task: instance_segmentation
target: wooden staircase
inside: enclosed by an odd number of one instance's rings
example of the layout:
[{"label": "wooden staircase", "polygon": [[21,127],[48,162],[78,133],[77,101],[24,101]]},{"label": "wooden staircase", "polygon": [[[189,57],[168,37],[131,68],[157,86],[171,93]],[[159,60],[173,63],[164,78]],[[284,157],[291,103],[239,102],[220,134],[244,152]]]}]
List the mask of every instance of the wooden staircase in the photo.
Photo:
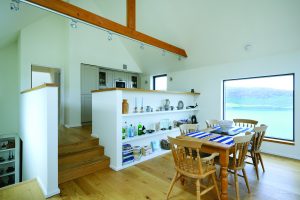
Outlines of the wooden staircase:
[{"label": "wooden staircase", "polygon": [[90,136],[88,139],[67,144],[60,144],[58,151],[59,152],[58,159],[58,180],[59,184],[81,177],[89,174],[97,172],[109,167],[110,161],[109,157],[104,155],[104,147],[99,145],[99,138],[94,138]]}]

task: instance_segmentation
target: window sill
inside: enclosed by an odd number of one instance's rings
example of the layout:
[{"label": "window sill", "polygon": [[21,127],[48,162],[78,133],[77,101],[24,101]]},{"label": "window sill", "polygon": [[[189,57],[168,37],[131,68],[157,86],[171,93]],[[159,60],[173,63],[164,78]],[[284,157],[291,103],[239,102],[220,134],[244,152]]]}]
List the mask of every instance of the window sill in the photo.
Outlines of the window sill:
[{"label": "window sill", "polygon": [[289,141],[277,139],[268,138],[264,138],[263,141],[267,142],[280,143],[278,144],[293,145],[294,147],[295,143],[294,141]]}]

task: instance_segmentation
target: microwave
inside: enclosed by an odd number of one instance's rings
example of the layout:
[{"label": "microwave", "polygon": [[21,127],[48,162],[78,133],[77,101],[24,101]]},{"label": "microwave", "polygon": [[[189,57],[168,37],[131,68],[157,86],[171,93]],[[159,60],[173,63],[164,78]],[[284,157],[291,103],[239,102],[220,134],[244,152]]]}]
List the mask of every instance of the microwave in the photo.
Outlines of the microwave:
[{"label": "microwave", "polygon": [[116,80],[115,83],[115,87],[118,88],[126,88],[126,81],[118,80]]}]

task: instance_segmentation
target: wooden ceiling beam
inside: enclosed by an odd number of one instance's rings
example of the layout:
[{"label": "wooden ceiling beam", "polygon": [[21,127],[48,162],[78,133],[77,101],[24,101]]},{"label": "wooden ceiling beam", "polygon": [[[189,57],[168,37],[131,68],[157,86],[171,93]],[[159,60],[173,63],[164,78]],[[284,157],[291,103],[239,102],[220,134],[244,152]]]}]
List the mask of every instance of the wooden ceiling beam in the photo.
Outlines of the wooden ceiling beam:
[{"label": "wooden ceiling beam", "polygon": [[165,50],[179,55],[183,57],[187,57],[185,50],[152,37],[132,29],[133,25],[130,25],[131,28],[122,25],[97,15],[93,13],[71,4],[60,0],[22,0],[23,2],[27,2],[31,4],[45,8],[56,12],[82,21],[96,26],[125,36],[139,41]]},{"label": "wooden ceiling beam", "polygon": [[127,0],[127,27],[132,29],[135,30],[136,30],[136,0]]}]

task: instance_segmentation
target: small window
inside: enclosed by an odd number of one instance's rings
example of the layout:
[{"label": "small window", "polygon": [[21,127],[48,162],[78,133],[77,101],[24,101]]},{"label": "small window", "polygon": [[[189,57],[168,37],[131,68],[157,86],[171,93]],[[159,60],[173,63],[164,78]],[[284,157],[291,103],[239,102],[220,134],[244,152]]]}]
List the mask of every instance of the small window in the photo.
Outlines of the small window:
[{"label": "small window", "polygon": [[223,85],[223,89],[224,93],[223,98],[224,103],[223,106],[223,118],[231,120],[235,118],[253,119],[258,121],[260,125],[265,123],[268,127],[266,134],[266,137],[283,140],[294,141],[294,74],[286,74],[280,75],[259,77],[228,80],[224,80]]},{"label": "small window", "polygon": [[165,74],[161,75],[153,76],[153,90],[167,90],[167,74]]}]

